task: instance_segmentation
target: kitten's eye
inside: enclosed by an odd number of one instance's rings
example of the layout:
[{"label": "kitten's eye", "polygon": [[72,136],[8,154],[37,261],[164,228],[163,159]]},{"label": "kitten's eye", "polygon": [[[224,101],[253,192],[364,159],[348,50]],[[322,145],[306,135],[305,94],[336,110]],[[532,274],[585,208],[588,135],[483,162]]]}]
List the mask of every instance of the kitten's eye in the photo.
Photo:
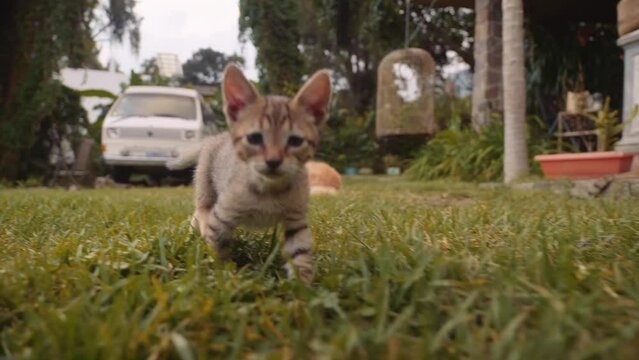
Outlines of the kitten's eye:
[{"label": "kitten's eye", "polygon": [[261,133],[254,133],[247,135],[247,137],[246,137],[249,144],[254,145],[263,145],[264,141],[263,142],[263,137]]},{"label": "kitten's eye", "polygon": [[295,135],[291,135],[288,139],[288,145],[293,147],[297,147],[301,146],[304,142],[304,138]]}]

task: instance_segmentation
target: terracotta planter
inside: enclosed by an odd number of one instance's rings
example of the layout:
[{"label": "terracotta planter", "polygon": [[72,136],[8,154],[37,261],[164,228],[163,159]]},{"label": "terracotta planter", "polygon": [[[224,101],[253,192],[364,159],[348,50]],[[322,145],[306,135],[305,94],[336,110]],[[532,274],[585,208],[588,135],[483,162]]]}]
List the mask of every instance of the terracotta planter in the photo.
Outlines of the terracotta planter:
[{"label": "terracotta planter", "polygon": [[539,161],[545,177],[553,179],[562,178],[594,178],[617,174],[629,171],[634,154],[615,151],[601,152],[541,155],[535,156],[535,161]]}]

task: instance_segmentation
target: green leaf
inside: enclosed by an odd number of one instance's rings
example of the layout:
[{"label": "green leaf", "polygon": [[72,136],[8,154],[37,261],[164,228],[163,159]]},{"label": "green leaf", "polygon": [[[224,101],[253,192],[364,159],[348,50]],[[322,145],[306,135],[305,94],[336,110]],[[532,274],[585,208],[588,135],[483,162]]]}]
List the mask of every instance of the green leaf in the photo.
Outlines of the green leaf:
[{"label": "green leaf", "polygon": [[95,97],[106,98],[114,100],[118,97],[114,94],[106,90],[98,89],[88,89],[86,90],[80,90],[76,91],[80,96],[87,97]]}]

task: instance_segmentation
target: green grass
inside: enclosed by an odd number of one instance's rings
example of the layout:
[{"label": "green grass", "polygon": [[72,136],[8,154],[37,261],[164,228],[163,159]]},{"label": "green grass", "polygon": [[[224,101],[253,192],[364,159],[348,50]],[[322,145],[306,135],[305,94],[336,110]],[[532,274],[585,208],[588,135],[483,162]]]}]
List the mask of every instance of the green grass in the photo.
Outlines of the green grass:
[{"label": "green grass", "polygon": [[478,189],[473,185],[451,182],[420,183],[386,178],[349,179],[341,196],[312,199],[311,227],[316,240],[318,278],[313,287],[285,280],[278,254],[281,232],[240,233],[235,257],[242,266],[218,264],[203,241],[189,231],[192,188],[86,190],[74,192],[59,190],[0,190],[0,358],[94,359],[159,358],[453,358],[540,359],[637,358],[639,354],[639,209],[635,200],[577,200],[549,193]]}]

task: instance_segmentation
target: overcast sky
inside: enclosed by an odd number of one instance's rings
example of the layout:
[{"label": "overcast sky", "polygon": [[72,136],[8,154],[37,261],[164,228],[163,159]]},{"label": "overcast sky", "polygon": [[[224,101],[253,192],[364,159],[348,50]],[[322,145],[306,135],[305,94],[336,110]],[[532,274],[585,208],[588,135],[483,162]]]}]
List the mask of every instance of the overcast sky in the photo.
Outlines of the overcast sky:
[{"label": "overcast sky", "polygon": [[143,60],[154,57],[157,53],[173,53],[177,54],[181,62],[185,62],[196,51],[201,48],[210,47],[215,50],[228,54],[236,53],[242,55],[246,61],[245,68],[247,76],[252,79],[257,79],[257,72],[254,65],[256,51],[250,42],[242,45],[238,39],[238,25],[239,9],[238,0],[137,0],[136,13],[143,18],[141,25],[141,43],[138,57],[132,54],[126,40],[124,45],[111,45],[106,41],[98,43],[101,48],[100,59],[103,64],[107,63],[110,57],[114,58],[124,72],[128,72],[132,69],[138,71]]}]

